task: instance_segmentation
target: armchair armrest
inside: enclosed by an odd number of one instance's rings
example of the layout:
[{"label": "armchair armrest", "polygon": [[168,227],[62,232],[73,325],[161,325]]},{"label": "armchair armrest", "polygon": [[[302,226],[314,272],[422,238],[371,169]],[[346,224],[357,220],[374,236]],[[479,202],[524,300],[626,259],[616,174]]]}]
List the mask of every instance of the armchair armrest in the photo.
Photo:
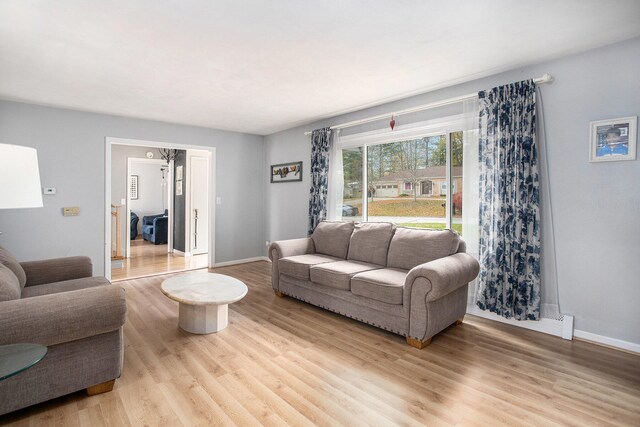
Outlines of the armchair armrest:
[{"label": "armchair armrest", "polygon": [[26,274],[26,286],[30,286],[88,277],[92,277],[92,265],[90,257],[80,256],[69,257],[45,260],[24,262],[20,263]]},{"label": "armchair armrest", "polygon": [[426,301],[432,301],[438,299],[463,286],[475,279],[479,272],[479,264],[477,260],[471,256],[465,253],[456,253],[456,254],[438,259],[430,262],[419,265],[410,270],[405,282],[405,300],[410,297],[412,288],[417,281],[423,283],[427,286],[426,293]]},{"label": "armchair armrest", "polygon": [[273,242],[269,247],[269,258],[273,261],[284,257],[307,254],[311,253],[315,253],[315,247],[312,238],[301,238],[299,239],[284,240]]},{"label": "armchair armrest", "polygon": [[27,342],[37,343],[48,346],[81,339],[116,330],[122,326],[126,319],[126,305],[124,289],[116,285],[106,285],[97,287],[2,302],[0,304],[0,344]]}]

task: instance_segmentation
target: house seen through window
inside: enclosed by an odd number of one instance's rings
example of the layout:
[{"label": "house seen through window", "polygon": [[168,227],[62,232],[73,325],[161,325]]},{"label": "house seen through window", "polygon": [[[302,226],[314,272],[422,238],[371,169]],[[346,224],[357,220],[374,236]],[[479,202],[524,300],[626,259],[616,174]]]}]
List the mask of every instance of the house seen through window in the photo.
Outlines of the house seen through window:
[{"label": "house seen through window", "polygon": [[343,149],[343,172],[344,184],[342,204],[342,219],[358,221],[385,221],[407,226],[425,228],[452,228],[462,234],[461,214],[464,208],[462,204],[463,158],[463,131],[449,132],[438,134],[390,142],[352,147]]}]

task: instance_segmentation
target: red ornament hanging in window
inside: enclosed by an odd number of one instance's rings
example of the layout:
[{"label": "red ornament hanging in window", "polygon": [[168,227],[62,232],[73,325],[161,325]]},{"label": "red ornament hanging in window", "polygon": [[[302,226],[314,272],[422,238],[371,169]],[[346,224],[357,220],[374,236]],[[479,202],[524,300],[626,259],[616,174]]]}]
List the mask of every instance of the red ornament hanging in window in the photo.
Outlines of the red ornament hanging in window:
[{"label": "red ornament hanging in window", "polygon": [[392,131],[394,129],[396,121],[395,120],[393,115],[392,114],[392,118],[390,122],[389,121],[389,125]]}]

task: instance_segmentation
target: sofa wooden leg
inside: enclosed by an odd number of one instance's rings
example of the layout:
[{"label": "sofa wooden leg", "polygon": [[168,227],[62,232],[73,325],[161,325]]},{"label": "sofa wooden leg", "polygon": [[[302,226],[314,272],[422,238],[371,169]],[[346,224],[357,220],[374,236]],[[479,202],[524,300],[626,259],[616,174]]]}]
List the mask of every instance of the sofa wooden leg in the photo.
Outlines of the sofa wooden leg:
[{"label": "sofa wooden leg", "polygon": [[456,320],[455,325],[461,325],[463,323],[464,317],[463,315],[462,317]]},{"label": "sofa wooden leg", "polygon": [[275,295],[278,297],[284,297],[284,295],[281,291],[275,290],[274,291]]},{"label": "sofa wooden leg", "polygon": [[108,381],[86,388],[86,393],[90,396],[99,394],[112,391],[113,388],[115,383],[115,379]]},{"label": "sofa wooden leg", "polygon": [[422,349],[427,346],[431,343],[431,338],[430,338],[426,340],[418,340],[410,337],[406,337],[406,340],[409,345],[416,348],[421,349]]}]

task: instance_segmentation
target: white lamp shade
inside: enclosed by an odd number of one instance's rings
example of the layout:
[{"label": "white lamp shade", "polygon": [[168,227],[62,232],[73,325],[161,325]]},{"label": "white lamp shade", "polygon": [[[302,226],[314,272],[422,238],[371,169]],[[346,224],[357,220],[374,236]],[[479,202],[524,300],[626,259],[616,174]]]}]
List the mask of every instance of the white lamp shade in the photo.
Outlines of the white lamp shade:
[{"label": "white lamp shade", "polygon": [[4,144],[0,144],[0,209],[42,207],[43,205],[39,171],[38,165],[37,152],[35,148]]}]

